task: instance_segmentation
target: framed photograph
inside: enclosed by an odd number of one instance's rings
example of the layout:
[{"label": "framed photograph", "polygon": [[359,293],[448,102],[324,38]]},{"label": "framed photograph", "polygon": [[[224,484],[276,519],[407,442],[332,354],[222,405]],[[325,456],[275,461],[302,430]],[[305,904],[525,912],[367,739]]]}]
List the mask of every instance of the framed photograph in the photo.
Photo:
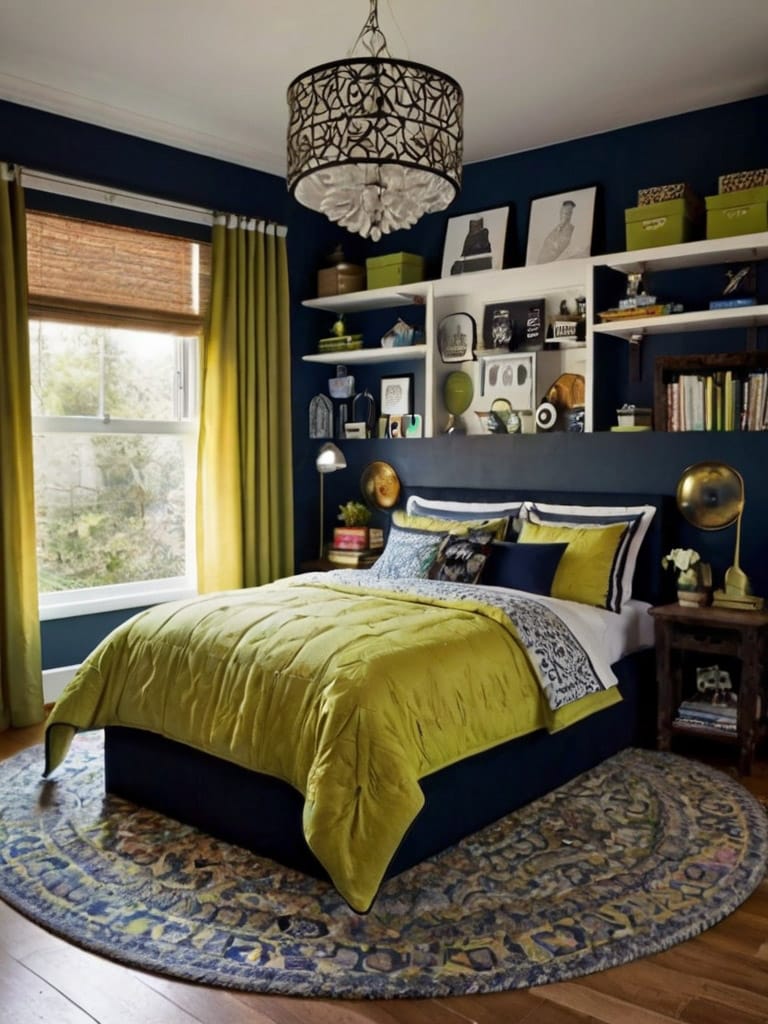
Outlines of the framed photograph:
[{"label": "framed photograph", "polygon": [[474,318],[469,314],[462,311],[445,316],[440,322],[438,328],[438,348],[442,361],[447,363],[468,361],[475,359],[476,333],[476,324]]},{"label": "framed photograph", "polygon": [[524,351],[534,351],[543,349],[546,331],[544,298],[531,300],[494,303],[484,306],[482,339],[483,343],[481,351],[500,352],[519,350]]},{"label": "framed photograph", "polygon": [[442,268],[442,277],[477,271],[502,268],[509,210],[509,205],[475,213],[451,217],[448,221],[444,246]]},{"label": "framed photograph", "polygon": [[531,202],[526,257],[526,265],[535,265],[570,259],[588,257],[591,253],[591,247],[596,191],[596,186],[535,199]]},{"label": "framed photograph", "polygon": [[382,376],[381,381],[381,389],[380,416],[404,416],[412,413],[414,374],[403,374],[396,376]]}]

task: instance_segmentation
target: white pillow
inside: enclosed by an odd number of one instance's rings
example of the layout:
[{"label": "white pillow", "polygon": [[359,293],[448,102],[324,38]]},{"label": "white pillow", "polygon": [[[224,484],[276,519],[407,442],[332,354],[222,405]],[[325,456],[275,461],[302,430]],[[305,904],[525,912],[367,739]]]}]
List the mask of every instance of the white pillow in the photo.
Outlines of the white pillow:
[{"label": "white pillow", "polygon": [[640,548],[656,511],[653,505],[623,506],[598,506],[564,505],[525,501],[520,513],[520,519],[540,524],[581,527],[598,527],[623,522],[629,525],[617,554],[616,567],[610,582],[609,599],[609,609],[618,612],[631,597],[633,580]]},{"label": "white pillow", "polygon": [[491,503],[485,501],[471,502],[424,498],[417,495],[410,495],[406,503],[406,512],[411,515],[434,515],[440,512],[440,517],[454,519],[484,519],[505,516],[512,518],[518,518],[524,502],[519,500]]}]

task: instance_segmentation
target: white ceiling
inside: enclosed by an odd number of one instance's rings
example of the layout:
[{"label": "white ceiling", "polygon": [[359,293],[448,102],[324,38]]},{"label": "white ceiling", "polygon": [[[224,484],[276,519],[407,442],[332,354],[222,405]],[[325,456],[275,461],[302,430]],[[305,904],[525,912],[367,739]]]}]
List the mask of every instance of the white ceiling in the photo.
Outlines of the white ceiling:
[{"label": "white ceiling", "polygon": [[[768,92],[768,0],[379,0],[379,19],[392,55],[435,66],[457,77],[465,92],[465,163],[469,163]],[[367,0],[0,0],[0,98],[57,113],[285,176],[286,88],[292,78],[315,64],[344,57],[369,13]]]}]

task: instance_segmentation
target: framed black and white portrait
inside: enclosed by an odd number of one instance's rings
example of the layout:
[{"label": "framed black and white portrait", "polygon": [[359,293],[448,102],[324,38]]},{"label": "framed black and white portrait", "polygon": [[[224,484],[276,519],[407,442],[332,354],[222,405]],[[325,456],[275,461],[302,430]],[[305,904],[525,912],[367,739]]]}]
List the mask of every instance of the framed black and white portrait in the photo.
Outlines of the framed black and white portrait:
[{"label": "framed black and white portrait", "polygon": [[526,265],[537,265],[562,260],[589,257],[591,252],[594,212],[597,188],[591,187],[534,199],[531,204],[526,255]]},{"label": "framed black and white portrait", "polygon": [[470,214],[451,217],[447,224],[441,275],[445,277],[476,271],[502,268],[509,210],[508,205]]}]

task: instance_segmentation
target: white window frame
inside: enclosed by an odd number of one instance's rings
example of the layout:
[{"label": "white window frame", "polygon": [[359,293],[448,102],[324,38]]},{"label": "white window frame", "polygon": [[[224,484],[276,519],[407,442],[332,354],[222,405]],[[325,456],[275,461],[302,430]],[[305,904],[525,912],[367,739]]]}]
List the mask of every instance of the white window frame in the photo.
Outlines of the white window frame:
[{"label": "white window frame", "polygon": [[191,492],[188,496],[185,523],[187,575],[183,576],[49,592],[39,594],[39,613],[41,621],[135,608],[191,597],[197,595],[195,528],[196,453],[199,424],[198,406],[199,338],[177,336],[176,355],[177,387],[174,396],[174,420],[139,420],[112,418],[107,414],[100,416],[33,416],[32,423],[34,433],[123,434],[183,435],[187,438],[184,446],[185,474]]}]

